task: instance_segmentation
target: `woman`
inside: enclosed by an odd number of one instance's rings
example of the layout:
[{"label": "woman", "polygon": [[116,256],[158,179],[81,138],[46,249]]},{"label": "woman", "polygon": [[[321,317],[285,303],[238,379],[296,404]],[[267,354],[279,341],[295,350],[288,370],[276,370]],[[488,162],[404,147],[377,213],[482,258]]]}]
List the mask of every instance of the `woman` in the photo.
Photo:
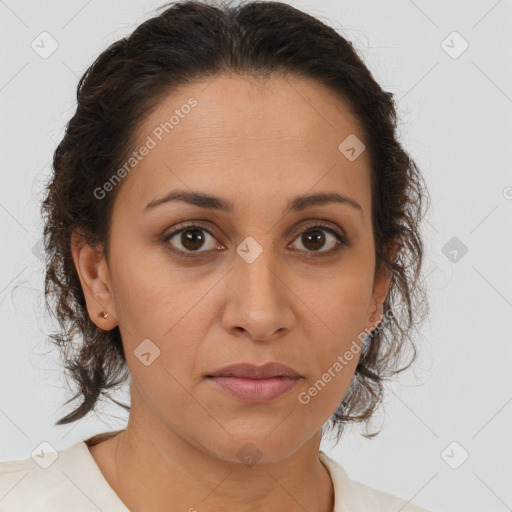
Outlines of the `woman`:
[{"label": "woman", "polygon": [[382,379],[407,368],[398,368],[410,330],[417,325],[419,307],[426,304],[419,281],[423,247],[419,231],[424,193],[420,172],[397,140],[393,96],[380,88],[351,45],[330,27],[289,5],[268,1],[216,7],[199,2],[173,4],[104,51],[79,81],[77,109],[54,156],[54,172],[43,207],[48,265],[46,276],[47,304],[59,319],[62,331],[53,335],[78,386],[82,404],[56,424],[73,423],[92,411],[100,396],[130,381],[129,425],[122,431],[104,433],[48,456],[43,451],[24,461],[5,462],[1,474],[2,510],[207,511],[228,510],[357,511],[426,511],[397,497],[350,480],[343,468],[318,449],[325,429],[337,427],[339,439],[346,423],[368,421],[382,398]]}]

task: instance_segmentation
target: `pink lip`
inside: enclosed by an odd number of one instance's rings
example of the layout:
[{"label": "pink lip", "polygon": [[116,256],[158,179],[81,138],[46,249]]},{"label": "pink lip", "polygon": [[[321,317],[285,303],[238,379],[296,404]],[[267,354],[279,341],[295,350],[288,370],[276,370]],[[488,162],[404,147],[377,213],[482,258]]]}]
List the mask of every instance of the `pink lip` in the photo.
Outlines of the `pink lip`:
[{"label": "pink lip", "polygon": [[253,403],[264,403],[272,400],[280,396],[293,388],[301,377],[276,376],[278,377],[253,379],[255,378],[216,376],[210,376],[209,379],[225,391],[246,402]]},{"label": "pink lip", "polygon": [[301,377],[298,373],[288,366],[275,362],[270,362],[260,366],[249,363],[237,363],[229,365],[208,375],[208,377],[237,377],[255,379],[265,379],[280,376],[292,377],[293,378]]}]

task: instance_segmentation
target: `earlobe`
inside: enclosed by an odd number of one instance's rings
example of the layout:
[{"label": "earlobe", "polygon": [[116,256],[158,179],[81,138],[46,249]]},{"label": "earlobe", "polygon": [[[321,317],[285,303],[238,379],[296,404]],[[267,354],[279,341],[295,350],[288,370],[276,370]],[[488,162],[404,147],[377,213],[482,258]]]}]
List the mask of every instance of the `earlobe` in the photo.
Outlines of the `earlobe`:
[{"label": "earlobe", "polygon": [[117,326],[117,321],[115,311],[115,305],[112,294],[108,268],[106,261],[102,252],[95,248],[88,245],[83,234],[75,231],[71,238],[71,248],[74,262],[81,284],[90,318],[98,327],[104,330],[110,330]]}]

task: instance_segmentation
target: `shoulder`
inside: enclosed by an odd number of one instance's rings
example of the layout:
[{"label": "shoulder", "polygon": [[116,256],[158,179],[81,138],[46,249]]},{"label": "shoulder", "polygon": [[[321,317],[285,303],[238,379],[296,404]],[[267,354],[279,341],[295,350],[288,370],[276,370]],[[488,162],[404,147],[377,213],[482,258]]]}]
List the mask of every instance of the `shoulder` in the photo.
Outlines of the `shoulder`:
[{"label": "shoulder", "polygon": [[[7,512],[17,510],[25,510],[29,511],[34,510],[34,497],[40,495],[46,496],[48,492],[55,488],[55,480],[56,476],[55,471],[51,469],[50,463],[55,456],[55,451],[43,453],[39,458],[37,453],[33,457],[21,460],[2,462],[0,464],[0,489],[1,505],[0,509]],[[44,470],[44,465],[50,464],[50,467]]]},{"label": "shoulder", "polygon": [[351,480],[352,484],[358,494],[365,498],[376,502],[382,507],[377,510],[393,511],[402,510],[404,512],[430,512],[430,511],[401,498],[365,485],[359,482]]},{"label": "shoulder", "polygon": [[[92,458],[85,443],[82,440],[63,450],[55,450],[47,443],[43,443],[43,448],[31,454],[31,457],[21,460],[0,462],[0,512],[34,512],[44,510],[50,510],[54,512],[92,512],[102,508],[107,503],[112,504],[112,497],[102,483],[99,468],[92,463]],[[113,507],[108,510],[121,510]]]},{"label": "shoulder", "polygon": [[335,496],[335,508],[334,512],[342,511],[359,512],[366,512],[370,510],[373,512],[395,512],[399,510],[403,510],[403,512],[431,512],[402,498],[368,486],[356,481],[352,480],[341,466],[334,460],[327,456],[324,452],[320,451],[320,459],[326,466],[330,473],[334,488]]}]

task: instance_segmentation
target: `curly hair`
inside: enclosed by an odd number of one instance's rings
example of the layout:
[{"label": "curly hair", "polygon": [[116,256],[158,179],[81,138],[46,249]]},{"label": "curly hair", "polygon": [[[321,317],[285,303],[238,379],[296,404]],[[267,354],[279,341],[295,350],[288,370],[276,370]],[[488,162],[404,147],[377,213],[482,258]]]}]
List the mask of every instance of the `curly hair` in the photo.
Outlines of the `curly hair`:
[{"label": "curly hair", "polygon": [[[91,192],[107,181],[131,153],[141,124],[158,106],[161,100],[177,86],[224,73],[235,73],[263,77],[287,74],[312,79],[333,91],[350,105],[362,125],[371,168],[372,220],[376,262],[375,273],[386,271],[392,275],[389,291],[383,306],[384,321],[365,338],[354,377],[342,402],[330,419],[330,427],[338,425],[338,440],[346,423],[367,421],[382,401],[384,380],[408,368],[418,355],[410,332],[424,319],[428,306],[420,275],[424,247],[419,229],[423,214],[425,184],[417,166],[398,141],[396,105],[393,95],[380,87],[351,43],[323,22],[289,5],[273,1],[249,1],[235,6],[220,2],[183,1],[162,5],[163,12],[143,22],[128,36],[113,43],[97,58],[80,79],[77,88],[77,107],[53,156],[53,170],[41,209],[44,220],[44,242],[46,253],[45,306],[58,320],[60,330],[49,337],[59,348],[68,374],[77,386],[77,392],[66,404],[80,397],[82,404],[55,424],[73,423],[90,412],[103,394],[129,411],[129,406],[115,401],[108,392],[124,384],[129,378],[119,327],[107,332],[99,328],[90,319],[71,250],[71,235],[76,229],[90,246],[102,251],[107,259],[111,211],[121,184],[100,201]],[[412,358],[402,366],[407,341],[412,348]],[[388,251],[393,243],[399,249],[391,262]]]}]

